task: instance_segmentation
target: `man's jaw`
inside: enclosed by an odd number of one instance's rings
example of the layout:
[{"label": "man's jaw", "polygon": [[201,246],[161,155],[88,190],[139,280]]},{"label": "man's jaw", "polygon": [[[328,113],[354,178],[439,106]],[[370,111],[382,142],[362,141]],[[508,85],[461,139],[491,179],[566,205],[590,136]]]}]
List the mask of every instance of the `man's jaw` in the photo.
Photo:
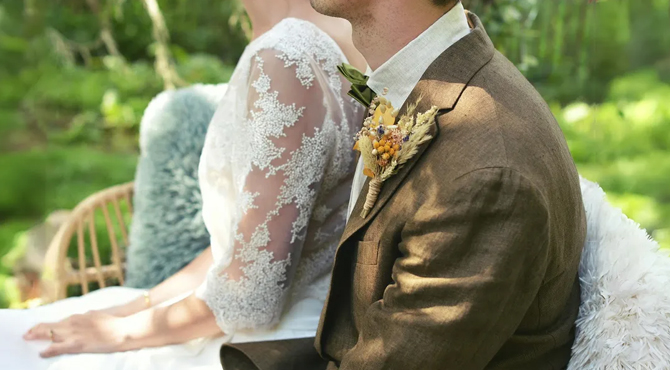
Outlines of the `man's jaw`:
[{"label": "man's jaw", "polygon": [[383,64],[432,25],[448,11],[452,9],[453,5],[443,9],[434,5],[430,0],[389,0],[387,1],[371,1],[368,9],[348,18],[352,25],[354,45],[364,56],[373,71]]}]

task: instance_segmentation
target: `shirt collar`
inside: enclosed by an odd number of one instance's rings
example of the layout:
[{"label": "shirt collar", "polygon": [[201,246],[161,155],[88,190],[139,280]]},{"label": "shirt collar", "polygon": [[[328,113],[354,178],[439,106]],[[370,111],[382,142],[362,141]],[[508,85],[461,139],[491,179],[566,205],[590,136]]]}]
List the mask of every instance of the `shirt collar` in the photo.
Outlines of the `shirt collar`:
[{"label": "shirt collar", "polygon": [[377,95],[382,95],[384,88],[388,88],[388,92],[385,97],[398,109],[403,105],[432,62],[451,46],[469,33],[470,29],[465,11],[460,1],[457,5],[439,19],[419,36],[408,44],[377,69],[371,73],[367,84]]}]

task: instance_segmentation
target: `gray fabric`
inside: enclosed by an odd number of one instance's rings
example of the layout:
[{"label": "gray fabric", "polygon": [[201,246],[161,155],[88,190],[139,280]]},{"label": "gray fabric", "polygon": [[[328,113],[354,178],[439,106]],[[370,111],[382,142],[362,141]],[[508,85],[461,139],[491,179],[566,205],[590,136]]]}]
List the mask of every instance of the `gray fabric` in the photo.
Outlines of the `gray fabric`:
[{"label": "gray fabric", "polygon": [[225,85],[197,85],[188,88],[160,93],[147,107],[140,127],[140,139],[141,153],[135,179],[134,213],[130,236],[130,244],[127,257],[126,286],[138,288],[149,288],[158,284],[178,271],[192,260],[209,245],[209,238],[201,214],[202,203],[197,176],[198,165],[208,125],[225,90]]}]

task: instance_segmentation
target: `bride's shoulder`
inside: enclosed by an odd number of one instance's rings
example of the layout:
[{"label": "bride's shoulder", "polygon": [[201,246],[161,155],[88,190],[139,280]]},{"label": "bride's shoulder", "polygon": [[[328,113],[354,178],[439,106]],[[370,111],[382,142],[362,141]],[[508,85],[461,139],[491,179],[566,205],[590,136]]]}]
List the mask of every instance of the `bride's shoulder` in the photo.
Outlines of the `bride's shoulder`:
[{"label": "bride's shoulder", "polygon": [[264,50],[272,50],[291,60],[296,60],[310,57],[316,60],[331,60],[336,64],[340,64],[342,55],[338,45],[330,36],[319,28],[314,24],[308,21],[295,18],[285,18],[257,40],[256,52],[260,52]]}]

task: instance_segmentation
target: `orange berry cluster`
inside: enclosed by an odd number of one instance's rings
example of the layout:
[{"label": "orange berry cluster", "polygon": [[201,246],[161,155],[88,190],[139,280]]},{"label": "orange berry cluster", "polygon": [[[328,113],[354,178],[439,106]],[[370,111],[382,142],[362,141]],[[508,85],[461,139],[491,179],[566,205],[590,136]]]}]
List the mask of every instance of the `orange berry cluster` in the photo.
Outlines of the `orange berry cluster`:
[{"label": "orange berry cluster", "polygon": [[400,149],[400,143],[393,139],[395,137],[388,134],[386,134],[381,137],[381,140],[373,140],[373,145],[374,149],[372,154],[378,156],[378,164],[383,167],[383,166],[387,165],[389,160],[393,157],[397,157],[398,153]]}]

